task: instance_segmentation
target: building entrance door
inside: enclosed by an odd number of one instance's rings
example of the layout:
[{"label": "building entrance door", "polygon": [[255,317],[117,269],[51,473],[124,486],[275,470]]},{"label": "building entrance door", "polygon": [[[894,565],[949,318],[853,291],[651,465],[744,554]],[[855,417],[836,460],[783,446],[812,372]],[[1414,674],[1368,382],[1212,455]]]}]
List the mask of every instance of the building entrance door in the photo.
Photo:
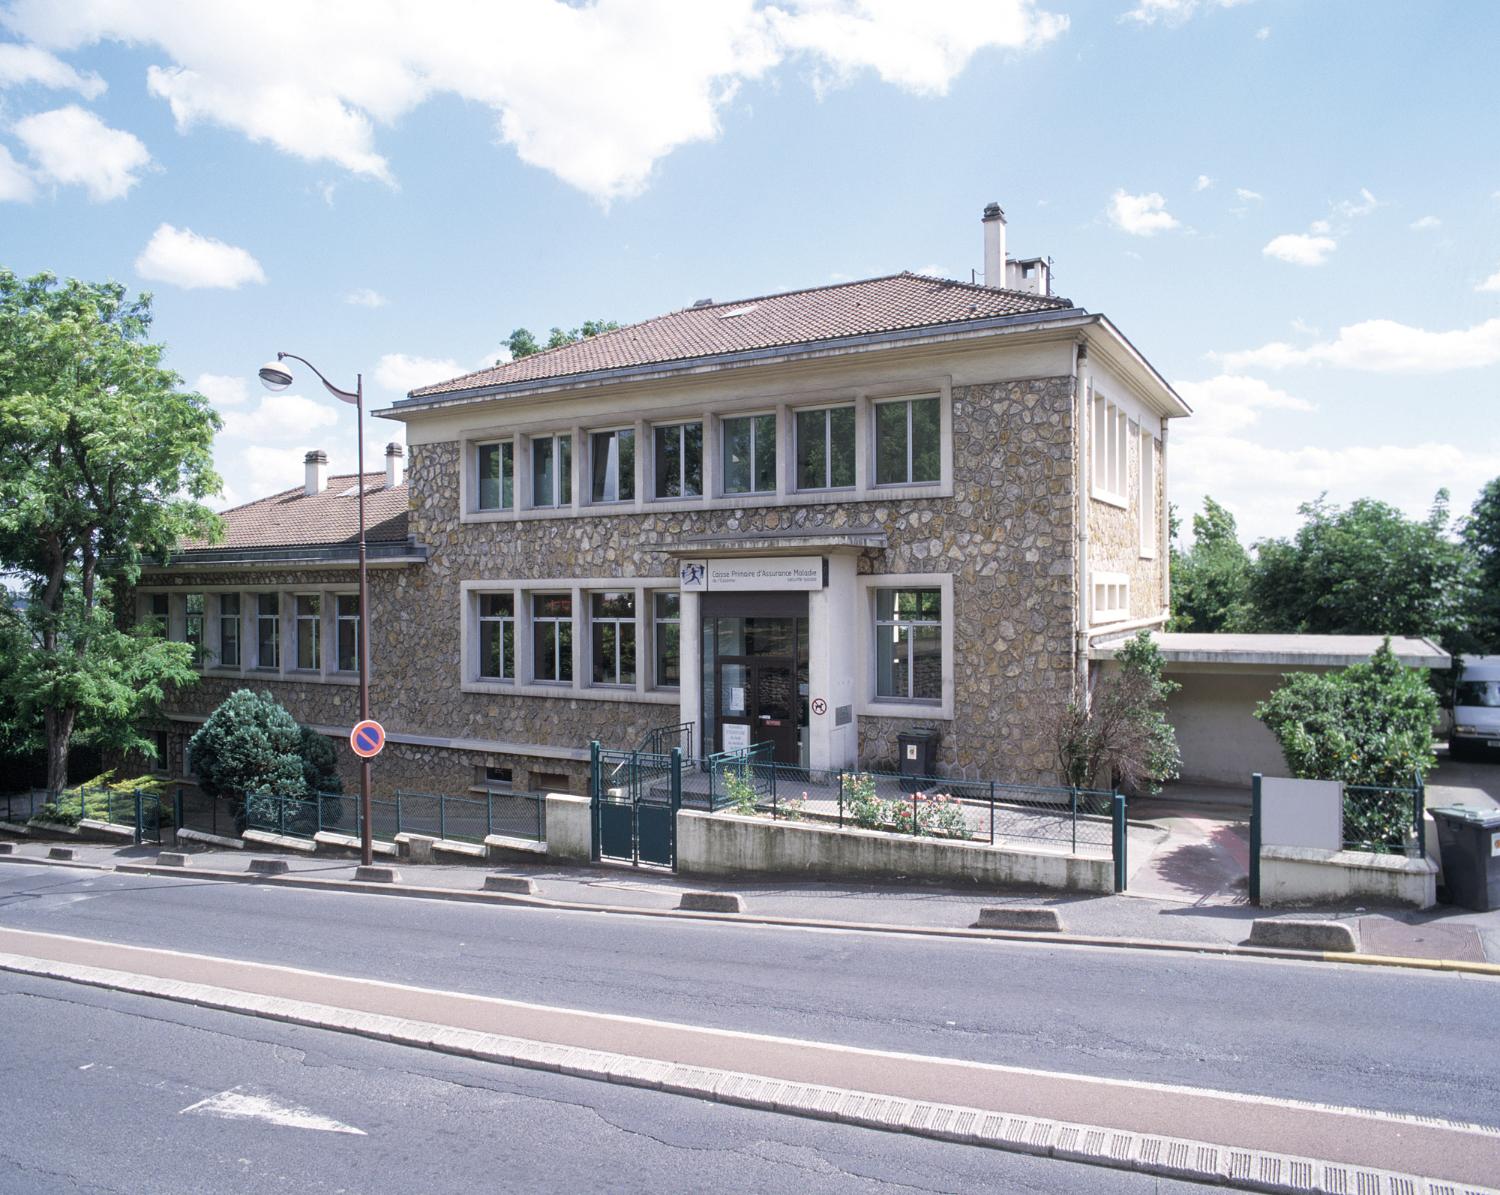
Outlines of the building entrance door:
[{"label": "building entrance door", "polygon": [[774,762],[796,765],[800,763],[797,711],[799,707],[795,660],[791,657],[722,657],[718,658],[715,690],[720,696],[718,748],[724,750],[743,748],[763,742],[772,742]]}]

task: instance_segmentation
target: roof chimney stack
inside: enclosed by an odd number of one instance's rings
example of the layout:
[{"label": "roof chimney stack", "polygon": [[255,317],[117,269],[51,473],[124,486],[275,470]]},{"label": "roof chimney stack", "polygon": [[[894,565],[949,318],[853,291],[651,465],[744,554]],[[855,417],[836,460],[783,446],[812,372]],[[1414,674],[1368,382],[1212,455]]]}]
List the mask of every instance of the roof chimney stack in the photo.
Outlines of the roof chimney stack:
[{"label": "roof chimney stack", "polygon": [[321,492],[326,488],[328,459],[327,454],[321,450],[311,450],[304,456],[305,474],[305,496],[313,496]]},{"label": "roof chimney stack", "polygon": [[990,202],[984,209],[982,219],[984,243],[984,284],[989,287],[1003,288],[1006,284],[1006,219],[1003,211],[997,202]]},{"label": "roof chimney stack", "polygon": [[392,442],[387,445],[385,452],[386,465],[385,488],[391,489],[400,485],[402,481],[404,450],[400,444]]}]

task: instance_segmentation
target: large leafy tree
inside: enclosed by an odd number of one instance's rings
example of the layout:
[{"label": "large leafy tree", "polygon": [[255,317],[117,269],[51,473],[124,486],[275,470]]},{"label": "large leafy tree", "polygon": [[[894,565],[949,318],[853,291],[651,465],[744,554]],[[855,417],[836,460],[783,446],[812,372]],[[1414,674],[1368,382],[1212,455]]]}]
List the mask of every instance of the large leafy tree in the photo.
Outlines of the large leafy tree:
[{"label": "large leafy tree", "polygon": [[1463,541],[1473,560],[1476,584],[1469,628],[1469,641],[1461,646],[1483,653],[1500,653],[1500,476],[1486,484],[1474,504],[1462,530]]},{"label": "large leafy tree", "polygon": [[1193,515],[1194,544],[1185,552],[1173,544],[1171,559],[1172,618],[1169,630],[1211,633],[1241,630],[1249,620],[1249,582],[1252,559],[1239,540],[1234,515],[1211,497],[1205,496],[1203,513]]},{"label": "large leafy tree", "polygon": [[65,786],[69,746],[74,737],[103,746],[150,750],[135,725],[168,686],[188,683],[194,677],[188,645],[165,642],[145,628],[125,629],[111,602],[135,581],[143,557],[169,554],[182,536],[216,536],[219,521],[200,500],[219,490],[210,452],[219,421],[203,396],[180,390],[181,378],[163,365],[164,347],[148,341],[151,319],[149,295],[131,299],[119,283],[60,282],[48,273],[24,279],[0,268],[0,442],[6,445],[6,465],[0,472],[0,566],[20,581],[26,598],[24,651],[4,671],[4,695],[23,717],[39,717],[46,742],[48,788]]},{"label": "large leafy tree", "polygon": [[553,327],[546,342],[541,342],[534,334],[524,327],[515,329],[507,339],[507,346],[514,361],[548,349],[553,349],[607,332],[619,329],[621,325],[615,320],[585,320],[581,325],[570,330]]}]

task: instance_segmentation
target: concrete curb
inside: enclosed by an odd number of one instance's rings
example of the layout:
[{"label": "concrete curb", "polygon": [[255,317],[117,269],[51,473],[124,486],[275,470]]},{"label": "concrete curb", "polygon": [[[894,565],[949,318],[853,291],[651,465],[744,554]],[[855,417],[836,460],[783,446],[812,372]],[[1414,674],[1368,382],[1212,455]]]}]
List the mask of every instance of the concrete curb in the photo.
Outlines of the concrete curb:
[{"label": "concrete curb", "polygon": [[1064,925],[1055,907],[1011,906],[982,907],[974,928],[1041,932],[1059,934],[1064,932]]},{"label": "concrete curb", "polygon": [[682,1095],[737,1106],[934,1139],[1261,1192],[1358,1191],[1363,1195],[1500,1195],[1492,1189],[1339,1163],[1217,1144],[804,1083],[488,1033],[374,1013],[356,1013],[331,1006],[101,968],[0,954],[1,970],[332,1031],[489,1062]]},{"label": "concrete curb", "polygon": [[[1055,934],[1042,938],[1032,932],[791,918],[764,914],[704,913],[678,909],[592,904],[481,890],[448,889],[308,877],[289,872],[274,876],[243,872],[223,872],[194,869],[192,880],[238,883],[261,883],[305,889],[472,903],[488,903],[564,911],[613,914],[780,927],[1029,943],[1042,946],[1105,947],[1258,960],[1356,964],[1459,973],[1500,978],[1500,964],[1394,956],[1365,955],[1137,938]],[[0,857],[0,861],[133,874],[183,877],[183,869],[126,863],[111,866],[83,863],[67,863],[14,855]]]},{"label": "concrete curb", "polygon": [[1345,923],[1332,920],[1258,918],[1253,921],[1249,941],[1253,945],[1320,951],[1326,953],[1357,953],[1358,943],[1353,928]]}]

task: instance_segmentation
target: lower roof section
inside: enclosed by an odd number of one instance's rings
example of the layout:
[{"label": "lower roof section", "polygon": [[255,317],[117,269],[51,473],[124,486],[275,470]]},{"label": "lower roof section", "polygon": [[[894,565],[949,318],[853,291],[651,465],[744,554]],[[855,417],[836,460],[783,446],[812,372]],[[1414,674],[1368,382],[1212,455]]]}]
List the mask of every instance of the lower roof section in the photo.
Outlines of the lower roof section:
[{"label": "lower roof section", "polygon": [[[1293,667],[1343,667],[1368,661],[1386,638],[1378,635],[1231,634],[1152,632],[1152,639],[1169,666],[1208,666],[1258,668]],[[1450,666],[1452,656],[1426,638],[1392,636],[1391,643],[1393,652],[1405,666],[1444,669]],[[1091,644],[1090,659],[1113,660],[1125,637]]]}]

